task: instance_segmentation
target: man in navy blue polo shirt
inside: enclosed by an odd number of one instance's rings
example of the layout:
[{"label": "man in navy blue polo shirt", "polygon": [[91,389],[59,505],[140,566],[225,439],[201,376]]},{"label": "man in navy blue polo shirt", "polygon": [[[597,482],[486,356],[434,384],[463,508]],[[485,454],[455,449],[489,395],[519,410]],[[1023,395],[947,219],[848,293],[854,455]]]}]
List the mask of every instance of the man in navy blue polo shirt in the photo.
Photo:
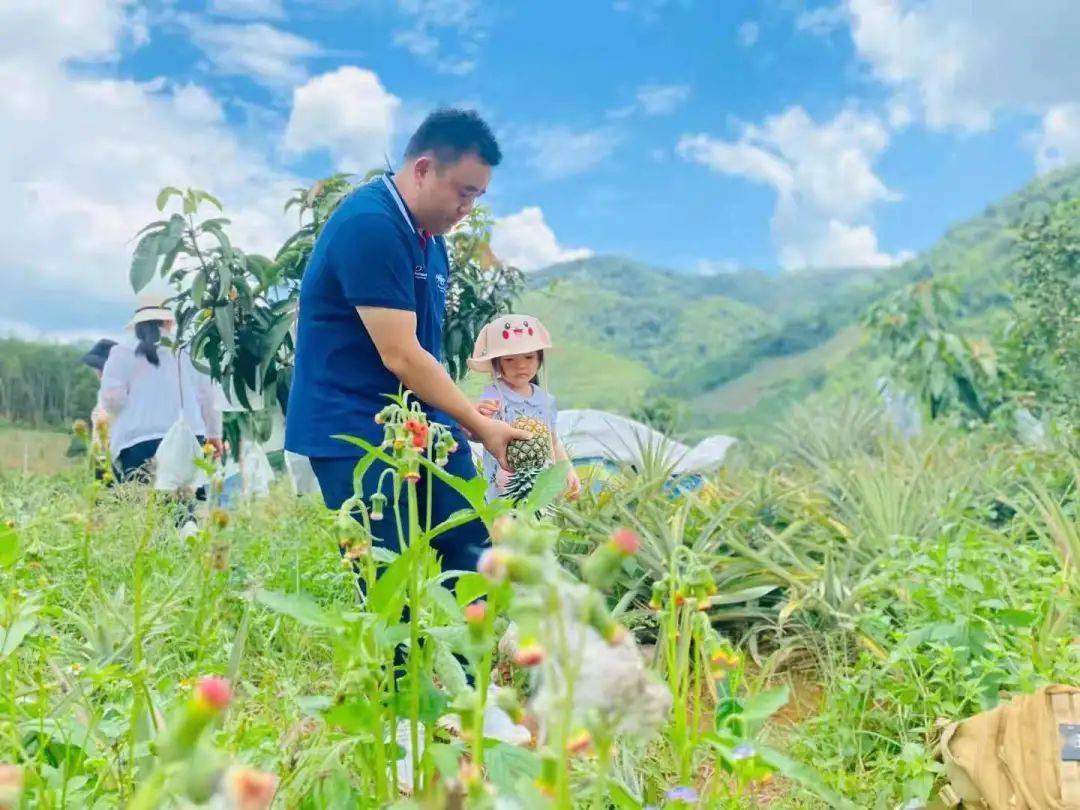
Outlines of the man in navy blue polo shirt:
[{"label": "man in navy blue polo shirt", "polygon": [[[475,112],[444,108],[429,115],[409,141],[401,171],[380,177],[359,188],[335,210],[316,242],[301,284],[295,366],[287,414],[285,449],[310,457],[326,506],[336,509],[353,494],[353,471],[361,450],[332,436],[339,434],[358,436],[378,445],[384,436],[373,417],[402,386],[412,391],[425,405],[432,419],[453,425],[460,449],[451,456],[446,471],[470,479],[476,474],[462,426],[504,465],[507,443],[529,435],[481,415],[456,386],[439,361],[449,264],[444,234],[468,214],[485,189],[502,156],[491,130]],[[475,520],[440,536],[434,542],[446,569],[473,570],[488,538],[481,521]],[[432,487],[432,520],[435,524],[468,505],[458,493],[426,475],[423,484]],[[388,520],[373,524],[381,532],[375,541],[397,551],[397,527]],[[383,466],[376,463],[367,474],[363,491],[372,493]]]}]

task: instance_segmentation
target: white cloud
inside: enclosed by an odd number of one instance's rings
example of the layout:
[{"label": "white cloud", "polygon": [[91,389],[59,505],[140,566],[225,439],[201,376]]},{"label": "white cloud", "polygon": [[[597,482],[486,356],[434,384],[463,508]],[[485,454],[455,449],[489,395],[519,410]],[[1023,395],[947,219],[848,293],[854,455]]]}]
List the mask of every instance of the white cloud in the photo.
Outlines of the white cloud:
[{"label": "white cloud", "polygon": [[1054,105],[1077,101],[1080,84],[1080,60],[1076,56],[1076,44],[1080,37],[1080,5],[1073,0],[1041,0],[1037,3],[1018,4],[1012,0],[985,0],[976,4],[959,0],[845,0],[843,11],[857,52],[878,79],[916,100],[927,124],[934,129],[958,128],[970,131],[989,129],[997,112],[1009,109],[1043,114]]},{"label": "white cloud", "polygon": [[755,21],[746,21],[739,27],[738,32],[740,43],[745,47],[749,48],[756,44],[759,38],[760,32],[760,27]]},{"label": "white cloud", "polygon": [[210,0],[208,11],[212,14],[242,19],[270,19],[279,20],[284,18],[285,14],[282,0]]},{"label": "white cloud", "polygon": [[618,136],[610,130],[600,129],[578,132],[560,126],[541,129],[524,135],[520,140],[530,153],[526,158],[526,164],[542,178],[548,180],[562,179],[585,172],[602,162],[613,152],[619,141]]},{"label": "white cloud", "polygon": [[701,134],[684,136],[677,145],[681,157],[701,164],[719,173],[737,176],[774,188],[778,197],[771,226],[781,267],[791,269],[809,266],[885,266],[900,259],[879,251],[875,233],[866,221],[876,203],[898,199],[873,172],[872,163],[889,143],[888,131],[878,118],[848,110],[821,124],[812,120],[803,108],[795,106],[767,119],[760,125],[746,125],[737,140],[728,141]]},{"label": "white cloud", "polygon": [[270,87],[291,87],[304,81],[307,75],[304,61],[320,54],[321,50],[314,42],[263,23],[233,24],[215,24],[199,18],[186,17],[185,22],[195,45],[201,49],[214,69],[223,74],[247,76]]},{"label": "white cloud", "polygon": [[491,246],[493,251],[501,260],[526,272],[536,270],[556,263],[585,258],[593,255],[591,250],[580,248],[567,248],[559,245],[554,233],[544,220],[541,209],[537,207],[526,207],[519,212],[496,220],[493,229]]},{"label": "white cloud", "polygon": [[[90,310],[111,311],[106,302],[129,302],[133,296],[127,279],[135,231],[157,216],[153,203],[158,189],[167,184],[205,188],[220,197],[234,223],[230,230],[237,245],[257,251],[272,252],[295,225],[281,213],[281,204],[298,181],[276,170],[228,129],[219,103],[206,90],[195,85],[176,85],[163,79],[140,82],[95,77],[67,68],[66,59],[116,60],[123,42],[130,42],[135,22],[125,15],[126,4],[117,0],[66,0],[61,13],[36,11],[37,2],[0,5],[0,30],[6,40],[42,42],[41,48],[0,48],[0,121],[0,183],[7,191],[0,200],[0,242],[5,246],[0,278],[15,300],[34,303],[56,328],[78,321],[91,328],[97,323],[76,317]],[[10,312],[3,317],[27,320]]]},{"label": "white cloud", "polygon": [[796,19],[796,25],[798,29],[808,31],[820,35],[827,35],[844,25],[847,21],[847,13],[842,4],[833,6],[822,6],[812,9],[808,9],[801,12]]},{"label": "white cloud", "polygon": [[905,128],[911,124],[914,119],[914,115],[911,110],[910,106],[898,98],[893,98],[887,105],[887,114],[890,127],[897,131]]},{"label": "white cloud", "polygon": [[1068,103],[1051,107],[1042,118],[1040,129],[1028,135],[1028,141],[1033,150],[1038,171],[1042,173],[1080,161],[1080,103]]},{"label": "white cloud", "polygon": [[636,94],[637,105],[647,115],[659,116],[671,114],[689,98],[690,92],[689,86],[682,84],[646,84],[638,88]]},{"label": "white cloud", "polygon": [[132,34],[132,19],[126,12],[127,0],[97,0],[90,2],[75,0],[58,5],[44,3],[39,0],[5,0],[0,6],[0,54],[6,63],[24,56],[35,60],[48,61],[71,58],[108,60],[115,58],[117,44],[124,36]]},{"label": "white cloud", "polygon": [[352,66],[344,66],[334,71],[317,76],[294,90],[293,105],[284,138],[284,146],[289,152],[302,153],[319,149],[328,149],[339,169],[361,173],[384,164],[394,127],[395,115],[402,101],[387,91],[373,71]]},{"label": "white cloud", "polygon": [[462,77],[475,70],[480,47],[487,35],[487,16],[478,0],[396,0],[399,11],[409,19],[411,27],[395,31],[392,40],[394,44],[405,49],[438,72]]},{"label": "white cloud", "polygon": [[44,329],[36,325],[20,320],[16,320],[0,317],[0,338],[14,338],[27,341],[50,343],[85,343],[104,338],[108,338],[118,342],[124,339],[124,332],[119,330],[104,334],[101,329]]},{"label": "white cloud", "polygon": [[739,263],[729,260],[699,259],[695,265],[695,274],[702,276],[713,276],[730,274],[737,272],[741,269]]}]

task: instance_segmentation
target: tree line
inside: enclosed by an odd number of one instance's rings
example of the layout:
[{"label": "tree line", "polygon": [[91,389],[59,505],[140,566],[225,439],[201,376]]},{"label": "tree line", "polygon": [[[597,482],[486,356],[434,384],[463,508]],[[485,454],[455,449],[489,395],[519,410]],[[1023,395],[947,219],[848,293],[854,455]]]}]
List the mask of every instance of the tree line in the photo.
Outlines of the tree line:
[{"label": "tree line", "polygon": [[0,338],[0,420],[38,426],[65,426],[76,418],[88,418],[96,400],[99,383],[93,372],[79,361],[87,347],[62,344],[30,342],[14,338]]}]

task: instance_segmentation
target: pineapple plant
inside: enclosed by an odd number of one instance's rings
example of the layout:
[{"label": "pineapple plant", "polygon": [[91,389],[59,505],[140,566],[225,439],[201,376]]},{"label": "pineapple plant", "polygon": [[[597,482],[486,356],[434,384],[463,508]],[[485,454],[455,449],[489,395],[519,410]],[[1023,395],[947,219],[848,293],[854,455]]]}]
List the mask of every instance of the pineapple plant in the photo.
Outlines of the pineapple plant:
[{"label": "pineapple plant", "polygon": [[507,460],[512,470],[504,495],[515,504],[524,500],[532,489],[537,477],[552,461],[552,440],[550,431],[547,425],[539,419],[524,416],[513,420],[512,427],[532,433],[532,439],[512,441],[507,450]]}]

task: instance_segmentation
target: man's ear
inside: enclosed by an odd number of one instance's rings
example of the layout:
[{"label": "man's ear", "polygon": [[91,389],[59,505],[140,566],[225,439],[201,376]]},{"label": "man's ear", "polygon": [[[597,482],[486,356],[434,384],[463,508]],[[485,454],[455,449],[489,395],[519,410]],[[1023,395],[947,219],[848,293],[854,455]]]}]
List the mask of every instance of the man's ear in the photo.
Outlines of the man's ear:
[{"label": "man's ear", "polygon": [[432,172],[434,171],[434,160],[432,156],[428,155],[423,155],[415,159],[412,169],[415,181],[419,183]]}]

